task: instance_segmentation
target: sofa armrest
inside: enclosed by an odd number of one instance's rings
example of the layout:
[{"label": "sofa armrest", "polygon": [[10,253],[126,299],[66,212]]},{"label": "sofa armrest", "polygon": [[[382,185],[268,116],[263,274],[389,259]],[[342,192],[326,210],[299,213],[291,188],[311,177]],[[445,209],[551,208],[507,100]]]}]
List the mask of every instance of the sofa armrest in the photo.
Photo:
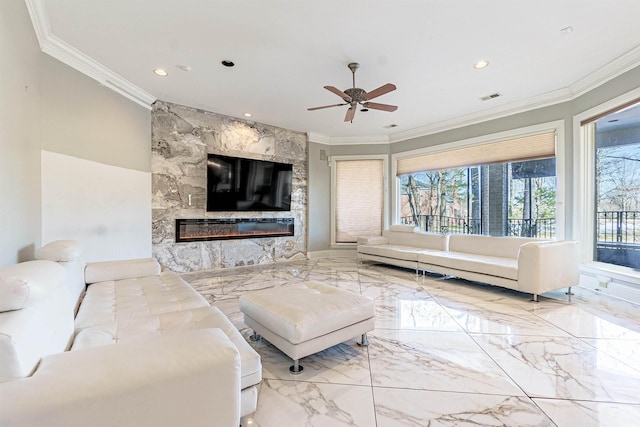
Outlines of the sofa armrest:
[{"label": "sofa armrest", "polygon": [[387,238],[383,236],[358,236],[357,239],[357,245],[381,245],[388,244],[388,238]]},{"label": "sofa armrest", "polygon": [[30,377],[0,384],[0,425],[5,426],[204,426],[216,425],[238,427],[240,419],[240,358],[236,347],[220,329],[198,329],[116,344],[56,354],[44,358],[36,372]]},{"label": "sofa armrest", "polygon": [[560,241],[532,242],[523,244],[520,248],[518,255],[518,290],[535,294],[576,285],[579,283],[579,267],[580,263],[578,241]]},{"label": "sofa armrest", "polygon": [[89,284],[113,280],[130,279],[140,277],[159,275],[161,271],[160,265],[155,258],[145,258],[143,259],[136,259],[116,261],[96,262],[87,263],[85,269],[85,283]]}]

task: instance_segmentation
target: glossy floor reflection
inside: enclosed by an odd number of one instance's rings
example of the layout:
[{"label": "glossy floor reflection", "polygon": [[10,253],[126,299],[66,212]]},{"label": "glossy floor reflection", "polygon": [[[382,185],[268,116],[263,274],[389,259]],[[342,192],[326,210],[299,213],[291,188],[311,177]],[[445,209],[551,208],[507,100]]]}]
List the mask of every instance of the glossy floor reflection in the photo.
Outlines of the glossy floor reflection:
[{"label": "glossy floor reflection", "polygon": [[308,280],[313,280],[372,297],[376,304],[376,329],[369,334],[370,347],[360,347],[352,340],[303,359],[304,373],[295,377],[288,372],[290,360],[265,340],[251,343],[262,357],[264,382],[260,385],[258,408],[252,418],[259,427],[310,426],[326,427],[337,426],[379,427],[399,426],[637,426],[640,422],[640,307],[577,287],[571,300],[561,291],[541,295],[539,303],[530,302],[530,295],[437,275],[416,276],[414,271],[373,264],[358,265],[354,258],[327,258],[219,271],[187,273],[182,277],[223,311],[246,337],[250,335],[238,306],[238,299],[244,292]]}]

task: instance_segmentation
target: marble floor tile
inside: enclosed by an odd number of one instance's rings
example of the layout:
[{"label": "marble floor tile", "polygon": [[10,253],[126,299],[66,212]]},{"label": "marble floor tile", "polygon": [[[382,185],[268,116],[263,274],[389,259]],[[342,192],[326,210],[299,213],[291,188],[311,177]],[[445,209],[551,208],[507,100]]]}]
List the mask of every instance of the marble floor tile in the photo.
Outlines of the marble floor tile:
[{"label": "marble floor tile", "polygon": [[285,381],[269,379],[264,379],[260,391],[257,411],[253,414],[253,418],[260,427],[277,427],[294,426],[317,427],[363,427],[376,426],[372,392],[371,387],[338,385],[299,381]]},{"label": "marble floor tile", "polygon": [[569,336],[569,334],[562,329],[517,305],[489,302],[448,302],[441,303],[449,314],[466,332],[473,333],[505,334],[514,335]]},{"label": "marble floor tile", "polygon": [[576,338],[568,337],[544,337],[505,335],[473,335],[473,337],[507,374],[531,397],[540,397],[630,403],[640,403],[640,372],[621,363],[616,359]]},{"label": "marble floor tile", "polygon": [[389,329],[447,331],[462,331],[462,329],[447,311],[431,298],[427,296],[426,298],[383,297],[379,297],[374,300],[376,308],[376,329]]},{"label": "marble floor tile", "polygon": [[398,330],[374,330],[369,337],[370,344],[369,348],[372,382],[374,386],[429,390],[468,392],[495,394],[524,395],[522,391],[482,349],[466,333]]},{"label": "marble floor tile", "polygon": [[547,307],[534,310],[535,314],[550,323],[562,328],[574,336],[585,338],[600,338],[640,340],[640,320],[637,316],[633,319],[624,318],[592,312],[592,309],[587,308],[580,305],[569,305],[560,307]]},{"label": "marble floor tile", "polygon": [[545,399],[541,399],[535,398],[534,401],[553,421],[559,427],[634,427],[639,425],[640,415],[640,405],[635,405],[616,403],[563,400]]},{"label": "marble floor tile", "polygon": [[301,359],[299,363],[304,368],[301,374],[294,375],[289,372],[289,368],[292,364],[292,360],[263,338],[257,342],[250,342],[253,348],[260,354],[263,367],[263,378],[302,381],[310,381],[318,383],[346,384],[351,385],[366,385],[371,386],[371,378],[368,353],[367,347],[358,346],[355,339],[332,347]]},{"label": "marble floor tile", "polygon": [[520,427],[533,426],[554,426],[553,422],[527,397],[429,391],[396,389],[373,387],[377,423],[377,427],[383,427],[454,426],[459,427],[466,426],[470,427],[485,426],[516,426]]},{"label": "marble floor tile", "polygon": [[430,273],[416,275],[414,270],[386,266],[345,257],[303,260],[214,271],[182,273],[182,277],[229,318],[247,340],[252,332],[244,323],[244,316],[239,309],[239,297],[249,291],[313,280],[370,297],[375,301],[376,329],[369,334],[369,347],[359,347],[351,340],[302,359],[303,373],[297,376],[289,374],[290,359],[266,340],[248,341],[262,357],[264,381],[259,385],[258,409],[252,416],[255,426],[346,426],[369,427],[409,426],[487,426],[636,427],[640,418],[640,307],[578,286],[570,297],[562,290],[541,294],[538,303],[531,302],[531,295],[501,288]]}]

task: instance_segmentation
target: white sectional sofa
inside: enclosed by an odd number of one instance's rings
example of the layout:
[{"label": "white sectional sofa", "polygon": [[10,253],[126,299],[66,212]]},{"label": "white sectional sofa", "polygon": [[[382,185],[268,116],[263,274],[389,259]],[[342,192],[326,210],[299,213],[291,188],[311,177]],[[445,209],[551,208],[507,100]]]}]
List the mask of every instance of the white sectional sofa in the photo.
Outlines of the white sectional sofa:
[{"label": "white sectional sofa", "polygon": [[512,237],[497,237],[478,235],[459,235],[437,234],[421,232],[412,226],[402,225],[393,225],[380,236],[367,236],[359,237],[357,243],[357,255],[360,260],[368,260],[403,267],[449,275],[533,294],[533,299],[537,302],[538,294],[567,287],[577,286],[579,279],[579,258],[578,243],[574,241],[559,241]]},{"label": "white sectional sofa", "polygon": [[153,259],[90,263],[85,266],[81,259],[79,245],[73,241],[57,241],[42,248],[35,253],[40,260],[26,262],[0,269],[0,426],[221,426],[238,427],[241,417],[255,411],[257,404],[257,385],[261,380],[262,371],[260,358],[228,319],[178,276],[171,272],[161,272],[158,263]]}]

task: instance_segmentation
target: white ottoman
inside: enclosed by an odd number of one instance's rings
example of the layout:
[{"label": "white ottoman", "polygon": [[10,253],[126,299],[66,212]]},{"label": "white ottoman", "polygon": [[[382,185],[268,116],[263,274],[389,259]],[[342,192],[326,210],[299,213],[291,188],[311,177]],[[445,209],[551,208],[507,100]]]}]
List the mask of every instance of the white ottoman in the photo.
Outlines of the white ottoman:
[{"label": "white ottoman", "polygon": [[295,374],[300,373],[303,368],[299,364],[299,359],[361,335],[361,345],[367,345],[366,333],[374,329],[375,321],[375,313],[373,299],[316,282],[305,282],[299,284],[295,284],[245,293],[239,298],[240,309],[244,314],[245,324],[254,330],[254,340],[260,335],[264,337],[293,360],[294,364],[289,370]]}]

